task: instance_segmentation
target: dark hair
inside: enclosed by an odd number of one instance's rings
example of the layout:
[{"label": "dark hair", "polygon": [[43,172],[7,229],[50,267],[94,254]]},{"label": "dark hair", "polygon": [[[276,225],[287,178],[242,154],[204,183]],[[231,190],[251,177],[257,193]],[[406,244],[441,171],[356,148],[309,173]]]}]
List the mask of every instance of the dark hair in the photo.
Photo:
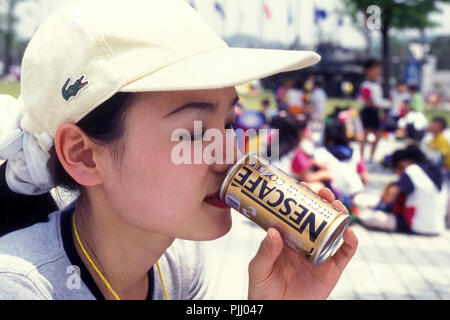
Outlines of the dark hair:
[{"label": "dark hair", "polygon": [[432,118],[432,122],[434,122],[438,123],[441,129],[442,132],[447,126],[447,122],[445,118],[439,116]]},{"label": "dark hair", "polygon": [[338,145],[349,146],[349,140],[347,134],[347,130],[344,122],[338,119],[337,116],[330,116],[330,120],[326,121],[324,136],[324,145],[327,146],[340,146]]},{"label": "dark hair", "polygon": [[364,70],[367,70],[372,68],[375,67],[381,66],[381,64],[379,60],[372,58],[370,59],[368,59],[364,64]]},{"label": "dark hair", "polygon": [[[76,123],[83,131],[87,136],[97,143],[104,145],[112,145],[111,150],[113,154],[113,158],[116,163],[120,163],[123,152],[123,144],[119,143],[125,131],[124,120],[135,95],[134,93],[117,93],[96,108]],[[38,222],[48,221],[48,214],[58,209],[57,205],[50,192],[40,195],[34,196],[18,194],[10,190],[5,180],[6,161],[0,168],[0,201],[1,205],[0,214],[0,236],[15,230],[26,227]],[[65,171],[58,158],[54,146],[49,150],[50,158],[47,165],[53,181],[56,186],[60,186],[71,191],[82,191],[77,182]]]},{"label": "dark hair", "polygon": [[[278,129],[279,139],[279,156],[280,158],[287,154],[298,146],[298,142],[300,135],[300,131],[306,127],[306,122],[299,118],[297,118],[291,114],[286,113],[284,114],[278,115],[273,118],[270,125],[272,129]],[[268,151],[272,149],[269,145]]]},{"label": "dark hair", "polygon": [[16,193],[10,190],[7,184],[5,175],[6,173],[6,161],[0,167],[0,237],[10,232],[18,229],[27,227],[39,222],[44,222],[48,220],[48,214],[53,211],[57,210],[58,208],[50,193],[47,193],[39,195],[25,195]]},{"label": "dark hair", "polygon": [[314,79],[314,83],[315,87],[322,88],[324,87],[325,83],[325,81],[323,77],[322,76],[318,76]]},{"label": "dark hair", "polygon": [[300,89],[303,90],[304,88],[304,81],[299,79],[294,82],[294,86],[292,86],[296,89]]},{"label": "dark hair", "polygon": [[270,100],[268,99],[264,99],[260,102],[263,104],[268,105],[270,104]]},{"label": "dark hair", "polygon": [[[119,92],[93,110],[79,121],[76,124],[87,136],[97,143],[103,145],[114,145],[112,149],[114,162],[119,164],[123,152],[123,144],[115,144],[123,136],[125,129],[124,123],[127,112],[134,96],[132,93],[125,93]],[[62,166],[58,158],[54,146],[50,150],[50,158],[47,165],[54,183],[56,186],[60,186],[71,191],[80,191],[80,187],[76,181],[68,174]]]},{"label": "dark hair", "polygon": [[420,88],[416,85],[410,85],[409,88],[410,91],[418,91],[419,89]]},{"label": "dark hair", "polygon": [[390,165],[393,170],[397,169],[401,161],[407,160],[417,164],[423,163],[427,161],[426,157],[422,151],[416,146],[415,145],[411,145],[407,147],[407,148],[395,151],[392,155],[390,161]]}]

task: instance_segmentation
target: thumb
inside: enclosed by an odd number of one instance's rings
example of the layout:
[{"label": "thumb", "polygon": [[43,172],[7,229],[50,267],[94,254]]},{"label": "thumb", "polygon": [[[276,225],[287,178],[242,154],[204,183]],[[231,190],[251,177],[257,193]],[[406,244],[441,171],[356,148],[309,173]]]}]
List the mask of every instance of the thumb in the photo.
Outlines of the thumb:
[{"label": "thumb", "polygon": [[257,282],[266,280],[272,272],[274,264],[276,260],[281,253],[284,245],[280,233],[274,228],[269,228],[266,236],[261,243],[259,248],[256,254],[249,264],[249,276],[251,280]]}]

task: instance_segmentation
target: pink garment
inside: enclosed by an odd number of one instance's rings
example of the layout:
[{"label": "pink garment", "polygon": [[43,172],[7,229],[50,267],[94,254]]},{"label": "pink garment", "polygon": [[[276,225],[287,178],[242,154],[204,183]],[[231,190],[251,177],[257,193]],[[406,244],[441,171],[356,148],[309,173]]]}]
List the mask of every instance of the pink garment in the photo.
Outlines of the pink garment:
[{"label": "pink garment", "polygon": [[343,122],[349,122],[351,120],[352,116],[350,111],[348,110],[346,111],[341,111],[338,115],[339,120],[341,120]]},{"label": "pink garment", "polygon": [[357,164],[357,173],[360,174],[364,172],[367,172],[368,170],[366,166],[364,161],[361,159]]},{"label": "pink garment", "polygon": [[301,148],[297,149],[292,160],[291,165],[292,172],[299,174],[303,172],[312,168],[313,164],[312,160],[311,159]]},{"label": "pink garment", "polygon": [[362,98],[366,100],[370,100],[372,97],[372,92],[370,88],[368,87],[363,87],[361,90],[361,94]]},{"label": "pink garment", "polygon": [[284,86],[282,86],[278,88],[276,95],[278,100],[283,101],[286,94],[287,90]]}]

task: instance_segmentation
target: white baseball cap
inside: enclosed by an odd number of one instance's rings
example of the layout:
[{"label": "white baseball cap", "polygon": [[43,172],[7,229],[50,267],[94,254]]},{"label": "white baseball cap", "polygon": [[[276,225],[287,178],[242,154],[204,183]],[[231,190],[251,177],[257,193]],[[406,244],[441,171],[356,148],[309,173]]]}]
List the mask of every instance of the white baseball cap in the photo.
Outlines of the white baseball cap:
[{"label": "white baseball cap", "polygon": [[[318,63],[320,55],[310,51],[255,49],[230,47],[216,34],[193,8],[184,0],[79,0],[68,2],[48,18],[39,28],[28,45],[23,58],[21,82],[22,113],[16,133],[7,137],[0,137],[0,160],[24,150],[17,150],[19,136],[25,134],[32,136],[28,143],[35,141],[41,150],[48,156],[48,151],[53,145],[54,133],[63,122],[77,122],[117,92],[133,92],[211,89],[233,86],[282,72],[297,70]],[[17,193],[19,188],[12,187]]]}]

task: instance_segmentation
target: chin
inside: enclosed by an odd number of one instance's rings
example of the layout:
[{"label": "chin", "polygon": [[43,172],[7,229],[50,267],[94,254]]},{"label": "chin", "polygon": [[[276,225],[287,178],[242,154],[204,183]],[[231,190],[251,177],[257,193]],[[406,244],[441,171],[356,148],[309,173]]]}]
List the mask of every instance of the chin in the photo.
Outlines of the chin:
[{"label": "chin", "polygon": [[[197,240],[200,241],[208,241],[217,239],[227,234],[230,230],[232,226],[231,209],[227,209],[227,212],[224,213],[222,209],[220,216],[213,217],[215,218],[202,224],[202,230],[203,232]],[[208,214],[214,214],[213,212]]]}]

